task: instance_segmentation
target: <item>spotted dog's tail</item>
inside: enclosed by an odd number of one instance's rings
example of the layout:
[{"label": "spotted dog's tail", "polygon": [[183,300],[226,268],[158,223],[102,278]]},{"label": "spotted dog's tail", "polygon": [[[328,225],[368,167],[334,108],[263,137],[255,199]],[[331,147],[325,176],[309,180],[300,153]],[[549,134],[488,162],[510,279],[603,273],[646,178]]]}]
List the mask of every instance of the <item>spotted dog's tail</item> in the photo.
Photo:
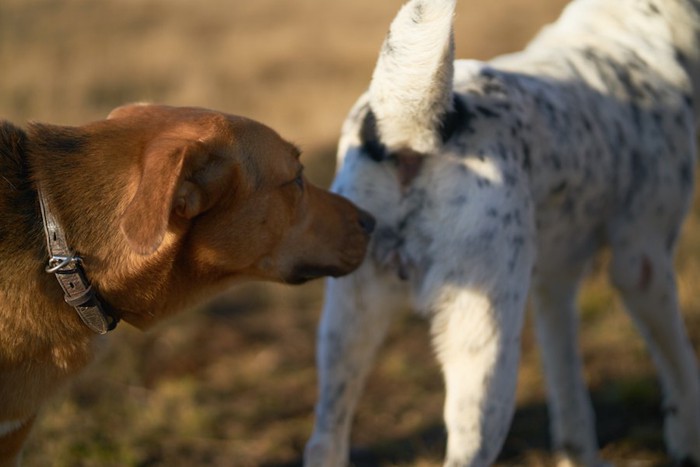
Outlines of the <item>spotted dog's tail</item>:
[{"label": "spotted dog's tail", "polygon": [[440,131],[443,119],[451,109],[454,53],[452,23],[456,0],[411,0],[401,9],[392,23],[380,53],[369,90],[370,106],[376,118],[381,141],[391,150],[407,147],[420,153],[429,154],[441,146]]}]

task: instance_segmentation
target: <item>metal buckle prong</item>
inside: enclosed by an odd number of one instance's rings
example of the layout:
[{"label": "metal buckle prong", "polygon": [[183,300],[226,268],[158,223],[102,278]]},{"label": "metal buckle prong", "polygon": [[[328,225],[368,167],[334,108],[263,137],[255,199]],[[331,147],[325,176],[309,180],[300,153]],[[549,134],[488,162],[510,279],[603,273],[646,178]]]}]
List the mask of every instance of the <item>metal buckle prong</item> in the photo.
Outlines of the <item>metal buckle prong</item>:
[{"label": "metal buckle prong", "polygon": [[48,264],[45,268],[46,273],[54,273],[59,270],[63,268],[72,262],[80,263],[82,259],[73,252],[71,252],[66,256],[54,255],[49,259]]}]

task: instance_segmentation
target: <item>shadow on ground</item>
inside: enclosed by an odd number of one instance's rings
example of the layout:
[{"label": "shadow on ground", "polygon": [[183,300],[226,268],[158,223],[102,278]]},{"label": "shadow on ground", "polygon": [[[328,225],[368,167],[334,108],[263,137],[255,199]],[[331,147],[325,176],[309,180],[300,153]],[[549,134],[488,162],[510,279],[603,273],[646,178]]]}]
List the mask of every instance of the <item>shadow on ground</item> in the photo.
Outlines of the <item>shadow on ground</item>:
[{"label": "shadow on ground", "polygon": [[[647,387],[656,385],[655,375],[648,375],[641,380],[611,382],[605,386],[591,392],[597,419],[597,428],[602,455],[606,457],[623,455],[636,457],[636,465],[659,466],[671,465],[670,461],[661,454],[664,448],[661,430],[662,418],[658,391],[644,398],[637,397],[623,404],[618,399],[622,387],[631,386]],[[358,467],[376,467],[394,465],[412,465],[418,459],[430,458],[437,463],[442,457],[447,437],[441,420],[435,420],[411,435],[400,438],[383,438],[368,446],[355,446],[351,453],[351,465]],[[550,448],[546,403],[542,401],[518,407],[509,434],[496,465],[548,465],[553,463]],[[301,467],[303,463],[300,457],[291,461],[266,463],[261,467]]]}]

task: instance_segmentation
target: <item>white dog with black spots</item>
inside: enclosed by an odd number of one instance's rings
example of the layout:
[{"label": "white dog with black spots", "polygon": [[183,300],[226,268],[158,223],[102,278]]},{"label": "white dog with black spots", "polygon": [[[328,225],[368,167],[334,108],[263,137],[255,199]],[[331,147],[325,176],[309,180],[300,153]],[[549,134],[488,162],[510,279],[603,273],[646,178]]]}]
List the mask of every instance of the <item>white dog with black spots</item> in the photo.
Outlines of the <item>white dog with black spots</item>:
[{"label": "white dog with black spots", "polygon": [[700,93],[700,3],[696,0],[576,0],[523,51],[487,62],[453,60],[452,26],[455,0],[410,0],[398,14],[383,45],[368,92],[359,99],[344,125],[338,151],[340,166],[333,188],[377,217],[377,229],[369,255],[361,268],[350,276],[330,280],[318,336],[319,398],[314,431],[305,451],[306,467],[347,465],[352,416],[372,361],[394,314],[408,307],[429,318],[435,351],[444,373],[446,392],[444,415],[448,436],[445,466],[489,465],[497,457],[512,420],[525,302],[531,296],[547,384],[553,446],[563,464],[600,465],[591,403],[584,382],[577,346],[576,292],[592,255],[605,245],[612,251],[610,276],[647,343],[659,373],[664,393],[665,437],[670,454],[679,462],[700,462],[700,379],[695,355],[680,315],[672,256],[678,233],[691,201],[696,150],[695,139]]}]

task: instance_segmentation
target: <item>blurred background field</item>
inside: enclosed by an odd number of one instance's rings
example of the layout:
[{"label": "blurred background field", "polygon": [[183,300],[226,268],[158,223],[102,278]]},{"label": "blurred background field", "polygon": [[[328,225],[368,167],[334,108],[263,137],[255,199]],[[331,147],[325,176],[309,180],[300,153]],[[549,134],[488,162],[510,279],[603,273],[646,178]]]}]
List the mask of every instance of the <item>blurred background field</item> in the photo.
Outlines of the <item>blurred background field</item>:
[{"label": "blurred background field", "polygon": [[[211,107],[260,119],[302,147],[310,178],[327,187],[334,171],[335,140],[346,111],[368,83],[379,46],[401,0],[254,0],[207,0],[1,0],[0,5],[0,117],[20,123],[31,120],[73,125],[104,117],[111,108],[130,101],[142,101]],[[102,357],[48,405],[26,450],[25,466],[298,466],[305,441],[310,432],[316,389],[314,362],[315,329],[322,302],[322,281],[296,288],[259,284],[238,287],[207,306],[175,318],[144,334],[123,325],[113,334]],[[617,465],[666,465],[661,432],[660,391],[645,348],[605,280],[603,255],[596,263],[581,298],[582,350],[597,415],[603,456]],[[425,322],[407,313],[392,329],[360,405],[354,431],[354,466],[439,466],[446,438],[441,420],[443,394],[441,376],[431,353]],[[520,48],[541,26],[557,17],[565,0],[460,0],[456,20],[457,56],[483,59]],[[505,465],[550,466],[544,391],[537,353],[529,325],[524,342],[516,418],[499,463]],[[678,260],[683,310],[696,349],[700,342],[700,203],[696,203],[683,235]]]}]

